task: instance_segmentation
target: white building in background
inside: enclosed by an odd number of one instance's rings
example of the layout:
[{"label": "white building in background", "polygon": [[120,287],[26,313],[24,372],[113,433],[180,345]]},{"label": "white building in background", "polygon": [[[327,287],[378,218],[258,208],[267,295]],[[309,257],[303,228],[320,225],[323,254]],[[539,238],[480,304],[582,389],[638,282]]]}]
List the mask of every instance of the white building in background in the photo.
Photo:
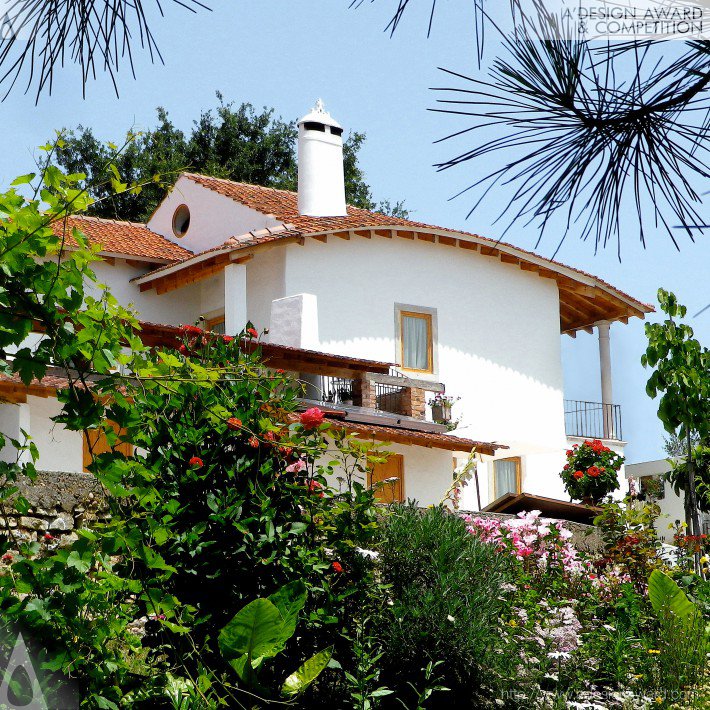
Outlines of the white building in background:
[{"label": "white building in background", "polygon": [[[268,329],[268,346],[308,383],[307,399],[321,402],[332,420],[363,437],[392,441],[396,461],[375,476],[399,476],[394,498],[416,498],[422,505],[437,502],[452,482],[452,469],[463,464],[473,449],[480,454],[479,483],[481,507],[506,493],[524,492],[565,499],[559,472],[570,444],[596,437],[623,453],[619,407],[613,402],[609,326],[654,310],[598,278],[514,246],[476,235],[345,206],[342,160],[342,128],[319,104],[299,122],[299,191],[294,193],[188,173],[182,174],[146,225],[77,216],[69,221],[101,246],[105,260],[95,270],[122,303],[133,304],[145,322],[175,326],[204,319],[211,328],[236,335],[249,320],[259,330]],[[53,426],[49,418],[59,409],[46,382],[31,390],[5,382],[7,404],[0,407],[0,427],[26,428],[40,445],[40,469],[81,471],[85,463],[80,437]],[[560,338],[598,329],[603,403],[565,401]],[[461,422],[455,432],[433,422],[426,401],[440,390],[457,399],[452,416]],[[465,509],[479,508],[475,486],[468,486],[461,503]]]}]

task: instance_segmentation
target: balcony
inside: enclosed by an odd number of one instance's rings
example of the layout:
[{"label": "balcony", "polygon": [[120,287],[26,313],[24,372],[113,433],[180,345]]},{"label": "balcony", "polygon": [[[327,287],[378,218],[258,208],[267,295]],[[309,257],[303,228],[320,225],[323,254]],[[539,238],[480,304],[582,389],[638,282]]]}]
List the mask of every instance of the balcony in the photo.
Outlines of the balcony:
[{"label": "balcony", "polygon": [[565,427],[567,436],[578,437],[589,439],[601,439],[622,441],[622,433],[620,405],[572,400],[565,400],[564,405]]},{"label": "balcony", "polygon": [[388,373],[367,372],[352,378],[337,377],[319,374],[314,377],[302,376],[307,384],[306,399],[322,404],[350,410],[367,410],[378,413],[394,415],[423,422],[426,418],[426,391],[438,392],[443,391],[443,384],[406,377],[392,367]]}]

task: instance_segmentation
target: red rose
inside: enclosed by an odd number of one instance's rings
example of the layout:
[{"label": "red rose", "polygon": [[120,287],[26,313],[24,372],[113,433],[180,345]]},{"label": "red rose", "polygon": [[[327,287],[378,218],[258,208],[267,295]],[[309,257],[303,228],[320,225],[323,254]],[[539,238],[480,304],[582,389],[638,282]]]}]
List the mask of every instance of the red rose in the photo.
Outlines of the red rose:
[{"label": "red rose", "polygon": [[258,338],[258,333],[256,329],[249,327],[246,331],[247,334],[252,338]]},{"label": "red rose", "polygon": [[189,463],[190,466],[196,466],[200,469],[203,465],[203,463],[202,459],[196,456],[194,456],[190,458]]},{"label": "red rose", "polygon": [[334,561],[331,566],[336,573],[341,573],[344,571],[342,566],[338,561]]},{"label": "red rose", "polygon": [[242,426],[242,422],[239,418],[232,417],[227,420],[227,425],[229,429],[234,431],[239,430]]},{"label": "red rose", "polygon": [[251,436],[248,441],[249,445],[254,448],[258,448],[260,444],[258,439],[254,436]]},{"label": "red rose", "polygon": [[563,468],[563,470],[568,470],[570,468],[569,464],[565,464]]},{"label": "red rose", "polygon": [[575,471],[573,475],[574,478],[576,479],[580,479],[584,477],[584,473],[581,471]]},{"label": "red rose", "polygon": [[222,338],[223,342],[225,343],[229,343],[233,341],[235,337],[227,335],[223,335]]},{"label": "red rose", "polygon": [[324,414],[319,408],[314,407],[307,410],[300,415],[300,421],[304,428],[308,430],[316,428],[322,424],[324,420]]},{"label": "red rose", "polygon": [[203,333],[202,329],[196,326],[192,325],[181,325],[180,330],[184,333],[194,335],[199,335]]},{"label": "red rose", "polygon": [[595,466],[591,466],[587,471],[587,472],[589,476],[594,478],[599,477],[600,473],[599,469]]}]

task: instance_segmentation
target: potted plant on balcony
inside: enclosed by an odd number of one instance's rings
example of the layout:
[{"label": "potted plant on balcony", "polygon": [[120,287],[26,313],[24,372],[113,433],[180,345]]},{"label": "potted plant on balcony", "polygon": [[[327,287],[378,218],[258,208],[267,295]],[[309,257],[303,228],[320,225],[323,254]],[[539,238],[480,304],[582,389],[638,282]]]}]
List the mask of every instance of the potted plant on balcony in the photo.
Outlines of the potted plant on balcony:
[{"label": "potted plant on balcony", "polygon": [[339,404],[340,403],[344,405],[349,406],[353,405],[353,393],[352,388],[342,387],[337,390]]},{"label": "potted plant on balcony", "polygon": [[566,490],[572,500],[580,500],[586,504],[598,504],[603,498],[619,488],[618,473],[624,461],[624,457],[608,448],[599,440],[586,440],[582,445],[576,444],[567,452],[567,462],[562,470],[561,475]]},{"label": "potted plant on balcony", "polygon": [[435,422],[443,424],[450,424],[452,417],[452,410],[453,404],[461,398],[457,398],[447,396],[442,392],[438,392],[428,403],[431,408],[432,420]]}]

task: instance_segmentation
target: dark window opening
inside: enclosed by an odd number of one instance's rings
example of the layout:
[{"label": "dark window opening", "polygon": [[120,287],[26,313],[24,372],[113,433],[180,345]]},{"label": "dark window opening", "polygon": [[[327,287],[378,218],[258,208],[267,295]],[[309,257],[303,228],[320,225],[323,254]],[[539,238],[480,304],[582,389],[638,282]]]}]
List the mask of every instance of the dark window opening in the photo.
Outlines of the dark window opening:
[{"label": "dark window opening", "polygon": [[342,136],[343,132],[343,129],[341,128],[331,126],[331,134],[338,136]]},{"label": "dark window opening", "polygon": [[321,123],[315,122],[305,122],[304,125],[305,130],[313,130],[323,132],[325,132],[325,125]]}]

